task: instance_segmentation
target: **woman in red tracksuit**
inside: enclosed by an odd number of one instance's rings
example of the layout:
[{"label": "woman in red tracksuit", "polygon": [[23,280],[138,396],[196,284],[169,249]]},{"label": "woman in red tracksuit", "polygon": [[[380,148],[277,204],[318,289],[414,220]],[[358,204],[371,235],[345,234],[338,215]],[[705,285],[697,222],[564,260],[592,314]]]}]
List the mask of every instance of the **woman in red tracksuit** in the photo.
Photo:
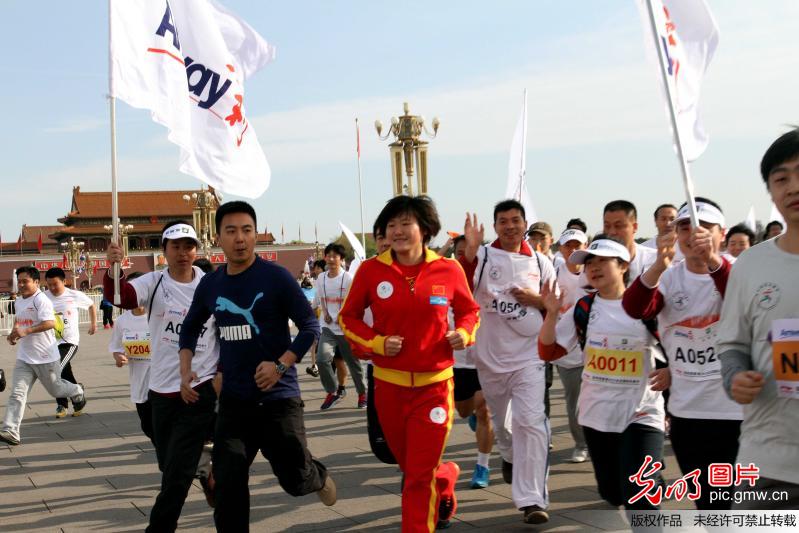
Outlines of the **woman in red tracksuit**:
[{"label": "woman in red tracksuit", "polygon": [[[359,268],[339,315],[339,323],[358,357],[372,359],[375,382],[375,407],[388,444],[404,474],[402,498],[402,532],[432,531],[452,519],[456,506],[454,487],[460,471],[455,463],[440,463],[453,420],[453,349],[462,349],[472,343],[479,323],[478,306],[472,298],[464,272],[457,261],[441,257],[426,246],[441,228],[434,203],[427,197],[398,196],[389,201],[378,217],[375,227],[382,231],[391,245],[391,249],[363,263]],[[363,322],[364,310],[371,307],[375,324],[371,328]],[[451,306],[454,312],[456,329],[450,331],[447,312]]]}]

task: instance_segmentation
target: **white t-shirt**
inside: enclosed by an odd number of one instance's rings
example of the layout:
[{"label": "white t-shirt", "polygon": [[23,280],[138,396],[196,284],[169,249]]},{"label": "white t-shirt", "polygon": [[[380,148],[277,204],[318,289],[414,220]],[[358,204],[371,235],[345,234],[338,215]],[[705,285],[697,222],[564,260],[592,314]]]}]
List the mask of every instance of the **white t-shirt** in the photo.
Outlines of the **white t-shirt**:
[{"label": "white t-shirt", "polygon": [[649,268],[657,259],[657,252],[655,249],[649,248],[640,244],[636,244],[636,253],[629,266],[629,281],[628,286],[639,276]]},{"label": "white t-shirt", "polygon": [[[60,357],[55,336],[54,329],[27,335],[17,341],[17,359],[30,364],[45,364],[59,361]],[[15,304],[16,314],[16,324],[21,327],[28,328],[38,325],[42,322],[55,320],[54,310],[51,301],[38,289],[35,294],[28,298],[18,297]]]},{"label": "white t-shirt", "polygon": [[[148,273],[129,282],[136,291],[139,306],[150,309],[150,299],[153,299],[152,310],[149,322],[151,349],[150,389],[158,393],[172,393],[180,391],[179,338],[180,328],[191,304],[195,290],[204,274],[199,268],[194,266],[194,279],[188,283],[177,282],[169,275],[168,270]],[[200,335],[192,362],[192,369],[198,376],[198,384],[213,378],[216,373],[219,359],[219,348],[213,315],[204,325],[204,329]]]},{"label": "white t-shirt", "polygon": [[[519,304],[509,291],[514,287],[531,288],[537,294],[542,283],[550,284],[555,280],[554,267],[547,257],[539,253],[530,256],[508,252],[489,246],[483,246],[478,251],[474,280],[475,288],[474,298],[480,306],[481,323],[476,334],[476,343],[473,349],[477,368],[496,373],[516,371],[531,364],[543,364],[538,353],[538,336],[544,317],[538,309]],[[482,268],[487,252],[488,256],[486,267]]]},{"label": "white t-shirt", "polygon": [[87,309],[94,304],[93,300],[84,293],[66,287],[61,296],[54,296],[52,292],[48,291],[46,295],[52,303],[55,313],[60,314],[64,323],[64,328],[62,337],[58,342],[59,344],[66,343],[78,345],[80,340],[79,325],[79,314],[78,309]]},{"label": "white t-shirt", "polygon": [[[560,311],[559,321],[574,313],[574,306],[579,299],[587,294],[586,290],[583,288],[587,283],[583,270],[576,274],[570,272],[565,264],[557,269],[557,280],[561,293],[564,294],[563,306]],[[582,367],[584,358],[583,351],[577,343],[572,350],[566,355],[554,361],[553,364],[566,369]]]},{"label": "white t-shirt", "polygon": [[678,417],[700,419],[742,420],[743,416],[742,407],[727,396],[722,384],[721,367],[716,341],[717,326],[723,301],[710,275],[692,273],[687,268],[684,261],[663,273],[657,290],[663,295],[665,305],[658,316],[659,334],[668,358],[671,377],[669,411]]},{"label": "white t-shirt", "polygon": [[[320,274],[316,282],[316,293],[313,305],[314,308],[321,307],[322,311],[319,318],[320,325],[329,329],[336,335],[344,335],[338,323],[338,314],[347,295],[352,282],[352,275],[342,268],[337,276],[333,277],[329,277],[328,272]],[[325,308],[332,319],[330,323],[326,323],[324,312]]]},{"label": "white t-shirt", "polygon": [[128,359],[128,364],[130,384],[130,398],[133,403],[145,403],[148,398],[151,353],[150,346],[150,333],[146,314],[138,316],[134,315],[129,311],[125,311],[115,322],[109,347],[110,353],[123,353]]},{"label": "white t-shirt", "polygon": [[[647,330],[642,321],[629,317],[623,309],[621,300],[606,300],[597,295],[593,301],[587,327],[584,364],[578,408],[578,424],[605,432],[623,432],[630,423],[637,423],[663,430],[665,414],[662,393],[651,390],[648,377],[655,367],[656,340]],[[579,345],[572,314],[557,322],[556,343],[568,351]]]},{"label": "white t-shirt", "polygon": [[[679,242],[676,243],[675,250],[675,254],[672,263],[672,265],[684,260],[684,255],[681,249]],[[642,246],[653,249],[657,252],[657,247],[656,243],[657,237],[654,237],[640,244]]]}]

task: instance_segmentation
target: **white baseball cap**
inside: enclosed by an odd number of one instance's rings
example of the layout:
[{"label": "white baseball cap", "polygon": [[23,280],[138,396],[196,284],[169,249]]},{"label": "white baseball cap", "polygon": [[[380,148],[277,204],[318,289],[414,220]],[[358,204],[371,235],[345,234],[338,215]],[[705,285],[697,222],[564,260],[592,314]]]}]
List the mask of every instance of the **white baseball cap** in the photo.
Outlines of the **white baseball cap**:
[{"label": "white baseball cap", "polygon": [[[700,221],[712,224],[717,224],[724,229],[725,226],[725,221],[724,216],[718,208],[708,203],[700,201],[695,201],[699,221]],[[690,211],[688,205],[684,205],[679,211],[675,220],[675,224],[690,219]]]},{"label": "white baseball cap", "polygon": [[562,245],[569,241],[574,240],[578,241],[581,245],[587,243],[588,239],[587,235],[582,231],[578,229],[568,229],[563,232],[559,238],[558,243]]},{"label": "white baseball cap", "polygon": [[588,256],[617,257],[626,262],[630,262],[630,255],[628,249],[622,244],[609,239],[597,239],[586,249],[578,250],[574,251],[569,258],[569,262],[573,264],[584,264]]},{"label": "white baseball cap", "polygon": [[195,230],[192,226],[184,223],[181,223],[168,227],[162,234],[162,243],[167,240],[173,240],[187,238],[193,240],[199,247],[200,243]]}]

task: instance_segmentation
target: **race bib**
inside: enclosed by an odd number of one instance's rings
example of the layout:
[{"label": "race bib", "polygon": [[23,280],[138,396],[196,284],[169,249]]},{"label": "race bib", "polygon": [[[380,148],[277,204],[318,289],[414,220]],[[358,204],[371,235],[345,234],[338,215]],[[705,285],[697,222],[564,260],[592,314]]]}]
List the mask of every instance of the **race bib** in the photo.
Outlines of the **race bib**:
[{"label": "race bib", "polygon": [[716,323],[711,326],[700,328],[676,327],[671,333],[671,341],[675,348],[670,358],[671,373],[684,379],[692,381],[702,381],[719,379],[721,375],[721,365],[715,348],[716,342]]},{"label": "race bib", "polygon": [[799,399],[799,319],[780,319],[773,322],[771,334],[773,366],[777,389],[779,398]]},{"label": "race bib", "polygon": [[585,352],[584,378],[593,383],[605,385],[628,387],[639,387],[644,379],[644,357],[643,342],[637,339],[615,336],[607,337],[592,337],[586,345]]},{"label": "race bib", "polygon": [[151,353],[150,341],[146,339],[142,340],[138,339],[138,336],[133,336],[125,339],[122,343],[126,357],[133,360],[149,360]]}]

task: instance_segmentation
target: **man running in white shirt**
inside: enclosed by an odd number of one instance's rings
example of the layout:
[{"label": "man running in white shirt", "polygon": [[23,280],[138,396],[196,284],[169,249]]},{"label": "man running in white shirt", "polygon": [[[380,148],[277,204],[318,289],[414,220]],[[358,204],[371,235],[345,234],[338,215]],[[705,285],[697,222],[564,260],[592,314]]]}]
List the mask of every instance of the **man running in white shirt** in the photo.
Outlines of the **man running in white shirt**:
[{"label": "man running in white shirt", "polygon": [[[124,278],[120,279],[121,307],[125,309],[146,308],[150,331],[151,353],[149,395],[152,410],[153,438],[159,468],[162,472],[161,488],[150,514],[149,532],[175,531],[182,507],[196,473],[204,443],[212,428],[217,397],[212,382],[217,370],[219,358],[218,339],[214,319],[210,318],[204,323],[196,355],[191,362],[191,368],[196,378],[189,385],[198,396],[197,402],[188,404],[181,399],[181,379],[179,351],[179,336],[198,284],[204,275],[201,269],[193,265],[199,243],[195,230],[190,224],[177,220],[166,225],[161,236],[168,269],[150,273],[129,282]],[[112,242],[107,251],[109,265],[123,261],[123,249]],[[113,302],[114,281],[107,273],[103,281],[105,298]]]},{"label": "man running in white shirt", "polygon": [[[686,475],[699,468],[700,498],[695,502],[698,509],[730,509],[729,495],[714,498],[710,491],[725,492],[707,484],[708,466],[713,463],[733,464],[737,453],[742,409],[727,397],[723,390],[716,341],[717,325],[731,265],[719,255],[720,244],[724,235],[724,217],[719,206],[710,200],[698,196],[695,200],[700,226],[692,229],[688,205],[682,206],[676,219],[676,229],[662,234],[657,239],[658,257],[654,264],[629,287],[623,297],[623,307],[630,317],[649,320],[657,318],[661,342],[668,360],[671,379],[669,402],[671,443],[682,473]],[[684,260],[672,266],[678,244],[686,254]]]},{"label": "man running in white shirt", "polygon": [[612,238],[620,240],[628,249],[630,256],[628,268],[629,284],[653,264],[658,254],[654,249],[635,243],[635,235],[638,229],[637,212],[635,205],[627,200],[617,200],[608,203],[605,207],[603,213],[603,233]]},{"label": "man running in white shirt", "polygon": [[12,445],[19,445],[21,441],[20,427],[24,414],[28,393],[37,378],[54,398],[69,397],[72,401],[75,409],[82,410],[86,403],[82,386],[70,383],[60,377],[60,356],[54,332],[55,322],[55,315],[51,301],[39,289],[40,271],[33,266],[24,266],[16,269],[19,295],[22,297],[16,300],[16,318],[14,326],[7,338],[9,344],[17,346],[17,358],[11,382],[11,389],[0,434],[0,441]]},{"label": "man running in white shirt", "polygon": [[[524,523],[539,524],[550,520],[546,510],[549,504],[547,486],[550,430],[544,407],[545,386],[545,366],[538,354],[537,338],[543,319],[540,286],[555,282],[554,268],[547,257],[532,250],[525,240],[526,226],[524,206],[514,200],[504,200],[494,207],[494,229],[498,237],[490,246],[482,246],[484,231],[478,224],[476,215],[467,216],[464,233],[468,245],[461,263],[474,285],[474,296],[481,308],[481,325],[476,337],[475,362],[483,392],[491,414],[498,446],[503,459],[503,479],[511,484],[514,503],[523,513]],[[511,432],[506,427],[505,422],[509,408],[511,412]]]},{"label": "man running in white shirt", "polygon": [[[575,444],[570,462],[579,463],[585,462],[588,457],[588,450],[582,428],[579,424],[577,410],[582,380],[584,357],[582,349],[577,344],[567,355],[554,361],[554,365],[558,367],[558,373],[563,384],[569,428]],[[581,264],[568,263],[569,258],[575,251],[587,248],[588,238],[584,232],[578,229],[567,229],[559,238],[559,251],[563,254],[564,264],[556,268],[557,282],[563,297],[563,305],[560,312],[561,317],[569,318],[569,313],[573,313],[573,305],[586,294],[585,288],[588,284]]]},{"label": "man running in white shirt", "polygon": [[[734,509],[777,509],[794,510],[799,508],[799,411],[799,365],[797,359],[799,343],[799,220],[799,130],[795,129],[778,138],[767,150],[761,162],[761,174],[773,202],[788,226],[785,233],[751,248],[739,256],[731,273],[722,308],[718,334],[718,348],[720,353],[724,386],[731,398],[745,407],[737,463],[748,468],[750,464],[758,469],[758,478],[752,487],[743,482],[736,490],[755,494],[736,494]],[[783,491],[787,492],[787,498],[774,498]]]},{"label": "man running in white shirt", "polygon": [[[88,330],[88,335],[94,335],[97,328],[97,317],[96,308],[92,299],[82,292],[68,288],[64,284],[66,277],[65,271],[57,266],[48,270],[45,274],[45,280],[49,290],[45,294],[52,302],[55,314],[59,316],[63,322],[63,330],[59,333],[56,329],[56,334],[60,356],[61,377],[73,384],[78,383],[72,370],[71,362],[77,354],[80,339],[79,324],[79,309],[88,309],[90,324]],[[66,416],[68,411],[68,398],[57,398],[56,418],[62,418]],[[75,409],[73,404],[73,417],[81,415],[83,410]]]},{"label": "man running in white shirt", "polygon": [[316,281],[316,291],[312,307],[321,310],[321,335],[317,344],[316,361],[321,381],[327,395],[321,406],[321,410],[327,410],[347,396],[344,385],[337,386],[337,380],[333,373],[332,363],[337,349],[350,371],[358,395],[357,408],[366,409],[366,388],[363,367],[359,359],[355,358],[338,322],[338,314],[352,284],[352,275],[343,269],[342,264],[345,254],[344,246],[332,242],[325,247],[325,258],[328,269],[319,275]]}]

